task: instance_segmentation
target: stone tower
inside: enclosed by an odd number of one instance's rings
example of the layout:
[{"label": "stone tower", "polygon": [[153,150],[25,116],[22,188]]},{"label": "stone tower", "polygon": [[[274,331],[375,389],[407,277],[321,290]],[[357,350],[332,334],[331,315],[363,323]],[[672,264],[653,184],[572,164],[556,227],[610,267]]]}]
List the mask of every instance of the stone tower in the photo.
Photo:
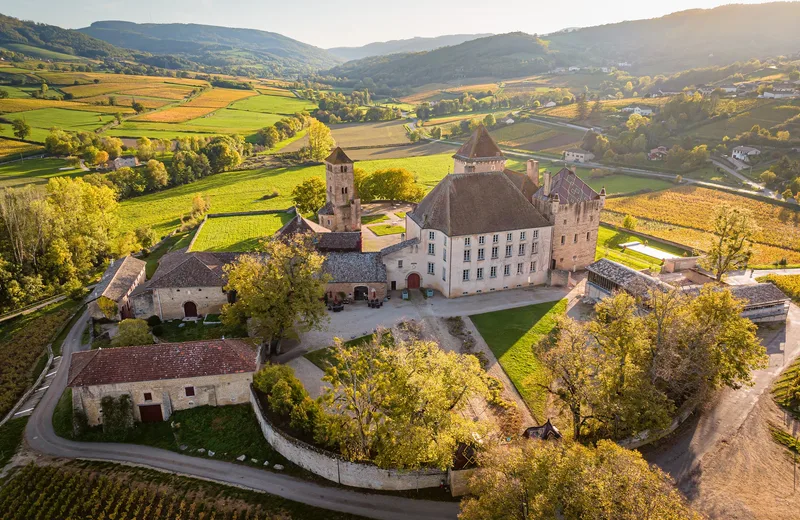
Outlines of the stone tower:
[{"label": "stone tower", "polygon": [[354,163],[341,148],[337,147],[325,160],[326,176],[326,204],[318,211],[318,218],[319,224],[334,232],[342,232],[359,231],[361,227],[361,204],[354,186]]},{"label": "stone tower", "polygon": [[505,158],[502,152],[487,131],[483,124],[480,124],[467,141],[459,149],[454,156],[454,169],[453,173],[459,174],[466,173],[480,173],[496,171],[503,171],[505,168]]}]

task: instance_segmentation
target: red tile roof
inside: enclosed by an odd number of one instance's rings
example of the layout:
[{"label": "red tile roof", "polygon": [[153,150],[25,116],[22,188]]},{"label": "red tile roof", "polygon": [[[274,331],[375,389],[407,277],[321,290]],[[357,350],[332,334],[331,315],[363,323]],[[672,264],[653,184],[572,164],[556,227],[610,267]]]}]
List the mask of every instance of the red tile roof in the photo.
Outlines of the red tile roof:
[{"label": "red tile roof", "polygon": [[249,341],[234,339],[214,340],[101,349],[73,354],[69,376],[69,386],[74,387],[121,383],[164,380],[241,373],[254,372],[257,368],[255,350]]}]

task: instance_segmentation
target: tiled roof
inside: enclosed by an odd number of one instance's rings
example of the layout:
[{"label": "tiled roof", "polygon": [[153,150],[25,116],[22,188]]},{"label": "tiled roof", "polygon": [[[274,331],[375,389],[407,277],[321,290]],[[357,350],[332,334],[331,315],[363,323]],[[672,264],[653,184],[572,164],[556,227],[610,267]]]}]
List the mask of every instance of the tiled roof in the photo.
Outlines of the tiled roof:
[{"label": "tiled roof", "polygon": [[591,152],[578,148],[571,148],[573,149],[569,149],[565,150],[566,153],[581,154],[587,154],[591,153]]},{"label": "tiled roof", "polygon": [[590,273],[594,273],[616,284],[629,293],[636,296],[646,296],[649,291],[655,289],[666,291],[670,290],[672,287],[658,279],[640,272],[618,263],[603,258],[591,264],[586,268]]},{"label": "tiled roof", "polygon": [[527,200],[531,200],[532,196],[536,193],[538,187],[527,174],[514,171],[506,168],[503,172],[511,181],[523,194]]},{"label": "tiled roof", "polygon": [[573,204],[585,201],[594,200],[599,198],[599,194],[596,192],[578,176],[572,171],[566,168],[562,168],[556,175],[552,177],[549,197],[544,194],[544,189],[539,189],[533,196],[540,200],[547,200],[557,194],[558,195],[560,204]]},{"label": "tiled roof", "polygon": [[333,205],[331,202],[327,202],[318,212],[318,214],[329,215],[333,215],[334,213],[333,209]]},{"label": "tiled roof", "polygon": [[153,345],[101,349],[74,353],[69,372],[69,386],[74,387],[121,383],[164,380],[227,374],[254,372],[257,368],[255,350],[247,340],[223,339],[180,343],[164,343]]},{"label": "tiled roof", "polygon": [[166,254],[159,263],[159,268],[144,288],[223,287],[226,283],[223,268],[226,264],[232,263],[241,253],[234,253],[188,252],[181,250]]},{"label": "tiled roof", "polygon": [[746,301],[745,307],[773,303],[789,301],[789,298],[778,287],[771,283],[760,283],[752,285],[742,285],[730,286],[729,288],[735,297]]},{"label": "tiled roof", "polygon": [[381,259],[381,254],[376,252],[367,253],[355,252],[348,252],[344,253],[327,253],[323,266],[323,272],[331,276],[331,283],[387,282],[386,268]]},{"label": "tiled roof", "polygon": [[481,173],[457,174],[447,175],[418,205],[408,216],[422,228],[439,230],[449,236],[469,235],[512,230],[544,227],[549,225],[547,219],[537,211],[529,200],[502,171]]},{"label": "tiled roof", "polygon": [[414,245],[418,245],[420,242],[419,238],[412,238],[384,248],[380,251],[381,255],[387,255],[391,254],[395,252]]},{"label": "tiled roof", "polygon": [[299,233],[313,232],[316,233],[329,233],[328,229],[316,223],[297,214],[276,233],[277,236],[290,236]]},{"label": "tiled roof", "polygon": [[361,252],[362,239],[360,231],[350,232],[328,232],[320,234],[316,236],[316,245],[317,249],[323,252]]},{"label": "tiled roof", "polygon": [[453,157],[464,159],[469,159],[494,158],[503,157],[503,153],[489,134],[483,124],[480,124],[470,137],[459,149]]},{"label": "tiled roof", "polygon": [[125,296],[141,274],[145,269],[147,263],[131,256],[127,256],[113,262],[104,273],[100,281],[94,289],[89,299],[94,299],[104,296],[114,301],[118,301]]},{"label": "tiled roof", "polygon": [[349,164],[353,162],[345,153],[340,147],[336,147],[332,152],[325,160],[327,162],[333,164]]}]

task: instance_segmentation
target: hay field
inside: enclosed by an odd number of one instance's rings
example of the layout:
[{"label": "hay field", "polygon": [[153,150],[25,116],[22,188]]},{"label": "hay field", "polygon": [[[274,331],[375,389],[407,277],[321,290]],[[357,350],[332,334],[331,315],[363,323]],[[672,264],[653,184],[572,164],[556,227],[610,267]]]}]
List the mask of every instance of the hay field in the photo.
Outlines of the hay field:
[{"label": "hay field", "polygon": [[252,96],[258,95],[256,91],[246,90],[214,88],[203,92],[197,97],[188,102],[185,106],[198,107],[222,108],[227,106],[236,101]]},{"label": "hay field", "polygon": [[134,121],[160,122],[169,123],[180,123],[204,116],[216,110],[215,108],[205,107],[187,107],[181,106],[159,111],[152,112],[133,118]]},{"label": "hay field", "polygon": [[0,99],[0,113],[15,113],[48,108],[57,108],[61,109],[105,113],[114,113],[118,112],[127,113],[133,112],[132,108],[121,106],[111,106],[89,105],[82,103],[44,99],[31,99],[9,98],[7,99]]}]

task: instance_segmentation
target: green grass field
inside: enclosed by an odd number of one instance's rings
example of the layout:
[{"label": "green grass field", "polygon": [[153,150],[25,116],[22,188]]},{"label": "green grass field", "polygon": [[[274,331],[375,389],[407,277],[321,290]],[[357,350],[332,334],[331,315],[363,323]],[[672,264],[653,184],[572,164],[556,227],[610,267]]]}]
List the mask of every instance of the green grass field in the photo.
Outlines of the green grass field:
[{"label": "green grass field", "polygon": [[80,131],[93,131],[114,119],[113,115],[94,112],[56,108],[44,108],[15,113],[5,117],[12,120],[21,119],[26,121],[31,127],[46,130],[48,135],[50,127],[58,127],[65,130]]},{"label": "green grass field", "polygon": [[19,43],[3,43],[1,47],[13,51],[23,53],[29,56],[43,59],[63,61],[82,62],[88,61],[89,59],[67,54],[48,50]]},{"label": "green grass field", "polygon": [[225,108],[216,111],[207,116],[198,118],[182,123],[170,123],[135,121],[125,121],[120,125],[106,132],[109,135],[124,137],[139,137],[144,136],[162,138],[172,138],[188,136],[225,134],[239,134],[246,136],[254,133],[259,129],[273,124],[285,116],[277,114],[253,112]]},{"label": "green grass field", "polygon": [[[25,91],[20,88],[6,85],[0,86],[0,90],[9,93],[9,98],[13,99],[18,98],[16,99],[23,98],[30,98],[30,95]],[[6,69],[0,67],[0,72],[2,72]]]},{"label": "green grass field", "polygon": [[[47,183],[50,178],[65,176],[75,177],[86,173],[79,169],[68,167],[66,161],[59,159],[45,158],[43,159],[32,159],[8,163],[0,165],[0,188],[6,187],[19,186],[32,183],[37,184],[42,184]],[[59,168],[70,168],[64,171]]]},{"label": "green grass field", "polygon": [[[50,132],[49,129],[32,127],[31,134],[25,139],[28,141],[38,143],[44,143]],[[0,137],[15,137],[13,131],[12,124],[0,123]],[[13,117],[6,116],[8,119],[13,120]]]},{"label": "green grass field", "polygon": [[367,224],[372,224],[382,222],[388,220],[388,216],[384,214],[378,214],[376,215],[367,215],[361,217],[361,223],[366,225]]},{"label": "green grass field", "polygon": [[[643,239],[635,235],[619,231],[601,224],[598,231],[598,238],[596,252],[596,259],[606,258],[638,270],[647,269],[660,270],[661,261],[638,252],[627,250],[623,252],[619,246],[621,244],[634,241],[642,242]],[[682,249],[657,243],[650,243],[650,247],[680,256],[688,252]]]},{"label": "green grass field", "polygon": [[470,316],[472,321],[519,392],[534,416],[540,423],[546,420],[545,412],[547,397],[547,392],[540,385],[547,384],[547,376],[531,347],[552,331],[555,326],[555,319],[567,311],[567,299],[511,309]]},{"label": "green grass field", "polygon": [[254,251],[262,239],[270,237],[291,219],[292,215],[288,213],[274,214],[218,217],[208,218],[192,246],[192,251],[241,252]]},{"label": "green grass field", "polygon": [[306,100],[281,96],[269,95],[260,95],[243,99],[232,104],[229,108],[239,110],[255,112],[290,115],[302,111],[310,111],[316,108],[316,104]]},{"label": "green grass field", "polygon": [[381,224],[377,225],[371,226],[367,228],[377,236],[384,236],[405,233],[405,227],[388,224]]}]

